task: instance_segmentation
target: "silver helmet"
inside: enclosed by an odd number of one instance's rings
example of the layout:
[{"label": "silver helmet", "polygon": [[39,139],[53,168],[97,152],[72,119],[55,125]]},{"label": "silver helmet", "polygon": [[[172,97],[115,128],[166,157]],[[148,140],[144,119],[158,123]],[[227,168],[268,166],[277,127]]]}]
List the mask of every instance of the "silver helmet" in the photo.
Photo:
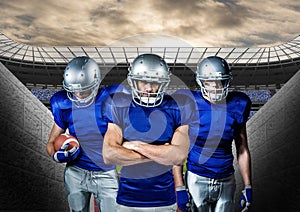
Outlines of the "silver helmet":
[{"label": "silver helmet", "polygon": [[[201,91],[203,96],[207,96],[210,100],[215,101],[220,101],[226,98],[232,77],[231,71],[229,66],[227,62],[222,58],[215,56],[211,56],[202,60],[199,64],[197,68],[196,79],[197,82],[201,88]],[[216,87],[214,88],[206,88],[204,84],[207,81],[213,81],[221,83],[221,88]]]},{"label": "silver helmet", "polygon": [[[132,91],[132,95],[133,101],[139,105],[149,107],[154,107],[160,105],[163,99],[164,94],[167,87],[170,81],[170,75],[169,68],[167,64],[164,59],[157,55],[153,54],[142,54],[135,58],[131,64],[129,68],[129,72],[127,78],[128,82],[131,87]],[[158,91],[154,93],[142,91],[138,89],[138,81],[153,83],[158,85]]]},{"label": "silver helmet", "polygon": [[99,87],[101,79],[100,74],[100,70],[98,65],[94,60],[90,58],[85,56],[80,56],[82,57],[77,57],[71,60],[67,65],[64,71],[63,78],[64,78],[63,83],[63,87],[67,92],[68,98],[78,107],[87,107],[93,103]]}]

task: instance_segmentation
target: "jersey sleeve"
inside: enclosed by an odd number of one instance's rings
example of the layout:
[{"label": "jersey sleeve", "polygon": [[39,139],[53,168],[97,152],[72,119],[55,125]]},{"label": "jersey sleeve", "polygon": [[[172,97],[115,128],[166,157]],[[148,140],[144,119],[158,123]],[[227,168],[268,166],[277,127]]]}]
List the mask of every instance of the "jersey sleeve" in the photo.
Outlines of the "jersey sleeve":
[{"label": "jersey sleeve", "polygon": [[67,129],[67,123],[64,121],[63,120],[62,109],[60,108],[59,99],[59,92],[51,97],[50,102],[51,111],[53,115],[55,123],[61,128],[65,130]]},{"label": "jersey sleeve", "polygon": [[248,100],[247,102],[244,114],[244,118],[245,122],[248,120],[250,113],[252,103],[250,99],[249,98],[249,102]]},{"label": "jersey sleeve", "polygon": [[247,97],[249,96],[243,93],[243,96],[241,98],[243,101],[243,116],[242,123],[246,123],[249,117],[252,104],[252,103],[249,97]]},{"label": "jersey sleeve", "polygon": [[130,92],[126,86],[119,84],[115,84],[104,88],[103,89],[106,97],[102,108],[101,111],[103,118],[109,123],[114,123],[119,125],[120,123],[121,118],[118,114],[122,105],[121,103],[124,98],[125,94],[130,94]]},{"label": "jersey sleeve", "polygon": [[238,125],[239,126],[243,126],[247,121],[249,117],[250,112],[252,103],[248,95],[242,92],[232,92],[234,100],[232,101],[234,109],[235,112],[236,110],[235,118]]},{"label": "jersey sleeve", "polygon": [[180,125],[190,125],[197,116],[198,112],[197,114],[195,99],[194,101],[193,95],[188,95],[184,93],[175,93],[172,97],[176,102],[178,106],[180,117]]},{"label": "jersey sleeve", "polygon": [[101,110],[102,114],[102,115],[105,120],[109,123],[113,123],[114,122],[113,119],[113,104],[112,95],[109,95],[106,99],[104,103],[102,109],[101,107],[102,111]]},{"label": "jersey sleeve", "polygon": [[108,123],[112,123],[122,126],[123,122],[122,114],[123,108],[122,101],[124,98],[124,97],[123,93],[116,93],[109,95],[109,96],[106,100],[103,107],[102,112],[103,117]]}]

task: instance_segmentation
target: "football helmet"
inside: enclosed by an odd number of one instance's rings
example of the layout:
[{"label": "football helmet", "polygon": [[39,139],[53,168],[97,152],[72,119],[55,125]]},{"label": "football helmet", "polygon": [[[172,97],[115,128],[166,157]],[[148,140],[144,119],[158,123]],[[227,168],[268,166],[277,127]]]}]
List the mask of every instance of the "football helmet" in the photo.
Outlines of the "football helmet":
[{"label": "football helmet", "polygon": [[[154,107],[160,105],[163,99],[164,94],[167,87],[170,81],[170,75],[169,68],[167,64],[164,59],[157,55],[153,54],[142,54],[135,58],[131,64],[129,68],[129,72],[127,78],[129,84],[131,88],[133,101],[139,105],[147,107]],[[138,85],[138,80],[147,83],[153,83],[158,85],[158,92],[150,92],[139,90]]]},{"label": "football helmet", "polygon": [[[227,62],[222,58],[215,56],[211,56],[202,60],[199,64],[197,68],[196,76],[196,80],[201,89],[202,95],[207,97],[212,101],[220,101],[226,98],[232,77],[231,71],[229,66]],[[211,81],[215,82],[215,86],[210,87],[206,86],[205,85],[206,82],[211,82]],[[217,86],[220,85],[222,86]]]},{"label": "football helmet", "polygon": [[90,58],[85,56],[80,56],[82,57],[77,57],[71,60],[67,65],[64,71],[63,78],[64,78],[63,83],[63,88],[67,91],[67,95],[70,100],[79,108],[84,107],[88,107],[93,103],[99,87],[101,79],[100,74],[100,70],[98,64],[94,60]]}]

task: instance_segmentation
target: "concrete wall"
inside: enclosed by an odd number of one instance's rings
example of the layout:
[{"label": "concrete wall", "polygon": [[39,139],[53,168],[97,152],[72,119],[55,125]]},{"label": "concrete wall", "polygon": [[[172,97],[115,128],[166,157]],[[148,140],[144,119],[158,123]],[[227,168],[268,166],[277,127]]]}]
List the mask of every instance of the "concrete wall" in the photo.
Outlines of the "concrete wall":
[{"label": "concrete wall", "polygon": [[[300,211],[300,132],[300,70],[248,121],[247,126],[248,140],[252,158],[252,168],[253,190],[254,200],[251,211],[282,211],[286,212],[291,211]],[[237,167],[236,169],[237,189],[237,202],[240,198],[244,185]]]},{"label": "concrete wall", "polygon": [[0,63],[0,130],[1,134],[0,139],[0,211],[68,211],[63,184],[63,175],[64,165],[53,162],[46,152],[45,146],[53,123],[51,113],[44,105],[31,94],[31,92]]}]

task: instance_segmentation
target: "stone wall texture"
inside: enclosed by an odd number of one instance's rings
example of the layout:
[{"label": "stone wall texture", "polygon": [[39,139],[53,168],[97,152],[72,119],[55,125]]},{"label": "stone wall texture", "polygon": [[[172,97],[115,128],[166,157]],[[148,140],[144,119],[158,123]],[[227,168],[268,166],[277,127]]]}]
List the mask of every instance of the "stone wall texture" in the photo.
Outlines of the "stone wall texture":
[{"label": "stone wall texture", "polygon": [[50,158],[46,152],[46,143],[53,124],[53,119],[50,111],[8,70],[5,66],[0,63],[0,130],[1,134],[0,139],[0,211],[68,211],[68,207],[65,193],[63,185],[63,179],[64,165],[56,163]]},{"label": "stone wall texture", "polygon": [[[253,196],[254,200],[250,211],[281,211],[285,212],[292,211],[300,211],[300,186],[299,182],[300,176],[300,82],[300,71],[298,71],[247,123],[247,127],[248,141],[252,159]],[[240,173],[235,163],[237,186],[236,201],[240,200],[242,190],[244,186]]]}]

